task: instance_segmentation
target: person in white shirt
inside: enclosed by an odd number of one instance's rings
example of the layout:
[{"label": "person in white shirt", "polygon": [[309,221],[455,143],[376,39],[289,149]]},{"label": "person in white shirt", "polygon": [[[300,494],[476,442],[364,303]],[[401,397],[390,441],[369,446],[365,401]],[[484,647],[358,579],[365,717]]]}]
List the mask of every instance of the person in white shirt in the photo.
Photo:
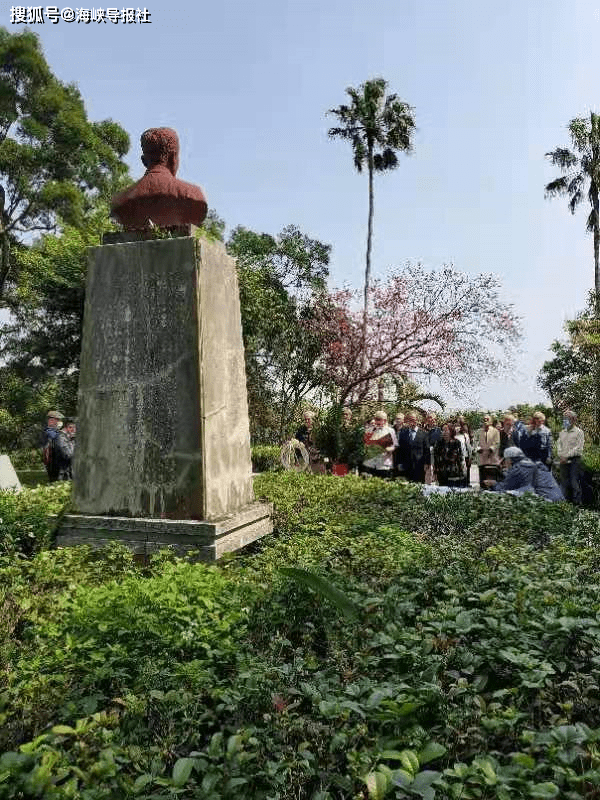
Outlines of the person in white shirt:
[{"label": "person in white shirt", "polygon": [[366,451],[366,458],[363,462],[362,472],[387,479],[392,476],[393,460],[393,454],[397,444],[396,431],[387,424],[387,415],[385,411],[381,410],[375,413],[373,427],[365,430],[364,440]]},{"label": "person in white shirt", "polygon": [[566,410],[563,415],[563,429],[559,435],[557,449],[560,465],[560,477],[562,490],[566,498],[571,498],[574,504],[581,505],[582,501],[581,480],[582,475],[581,458],[584,446],[584,432],[576,426],[577,418],[576,413],[570,410]]}]

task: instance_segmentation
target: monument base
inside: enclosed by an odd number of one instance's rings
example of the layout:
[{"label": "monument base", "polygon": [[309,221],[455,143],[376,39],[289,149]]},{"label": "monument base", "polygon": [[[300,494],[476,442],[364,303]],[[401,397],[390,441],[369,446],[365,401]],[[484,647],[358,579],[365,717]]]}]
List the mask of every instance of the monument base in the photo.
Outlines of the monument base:
[{"label": "monument base", "polygon": [[177,555],[185,555],[193,550],[200,561],[215,561],[226,553],[239,549],[267,534],[272,532],[272,504],[256,502],[248,505],[236,513],[212,522],[202,521],[120,517],[68,514],[61,520],[59,533],[56,542],[57,546],[69,546],[83,544],[96,548],[104,546],[111,542],[119,542],[125,545],[136,555],[145,557],[166,547],[173,549]]}]

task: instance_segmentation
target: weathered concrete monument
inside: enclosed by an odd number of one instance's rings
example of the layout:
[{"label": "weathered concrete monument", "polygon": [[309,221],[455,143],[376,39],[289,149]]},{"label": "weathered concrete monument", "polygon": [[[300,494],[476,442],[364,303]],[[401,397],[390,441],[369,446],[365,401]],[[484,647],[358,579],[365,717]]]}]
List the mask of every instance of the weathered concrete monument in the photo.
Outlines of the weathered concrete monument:
[{"label": "weathered concrete monument", "polygon": [[142,134],[143,162],[148,171],[136,185],[113,199],[113,216],[124,224],[125,232],[105,235],[105,244],[91,251],[86,290],[78,404],[79,435],[74,467],[74,501],[78,513],[64,517],[57,544],[90,543],[100,545],[116,538],[143,555],[169,544],[182,552],[196,549],[206,561],[247,544],[272,530],[270,504],[255,502],[252,485],[249,427],[239,300],[235,262],[220,245],[194,237],[194,226],[203,223],[208,205],[200,188],[176,179],[179,148],[176,132],[162,127]]}]

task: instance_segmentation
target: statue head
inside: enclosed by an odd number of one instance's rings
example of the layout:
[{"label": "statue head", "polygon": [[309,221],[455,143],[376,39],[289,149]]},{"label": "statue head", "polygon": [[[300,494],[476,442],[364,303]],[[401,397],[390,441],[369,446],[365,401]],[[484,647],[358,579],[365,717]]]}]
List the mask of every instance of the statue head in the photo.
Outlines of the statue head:
[{"label": "statue head", "polygon": [[170,128],[152,128],[145,131],[141,136],[141,143],[143,154],[141,161],[147,169],[157,165],[166,166],[175,177],[179,166],[179,141],[176,131]]}]

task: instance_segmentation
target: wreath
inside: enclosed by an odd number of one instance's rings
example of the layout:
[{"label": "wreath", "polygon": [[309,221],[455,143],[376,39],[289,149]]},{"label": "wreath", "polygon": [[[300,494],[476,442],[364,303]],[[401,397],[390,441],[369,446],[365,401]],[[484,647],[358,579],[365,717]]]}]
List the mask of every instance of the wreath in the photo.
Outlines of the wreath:
[{"label": "wreath", "polygon": [[307,471],[310,467],[310,457],[307,449],[304,444],[296,439],[291,439],[282,446],[280,456],[280,460],[285,470],[292,470],[298,472],[302,472]]}]

